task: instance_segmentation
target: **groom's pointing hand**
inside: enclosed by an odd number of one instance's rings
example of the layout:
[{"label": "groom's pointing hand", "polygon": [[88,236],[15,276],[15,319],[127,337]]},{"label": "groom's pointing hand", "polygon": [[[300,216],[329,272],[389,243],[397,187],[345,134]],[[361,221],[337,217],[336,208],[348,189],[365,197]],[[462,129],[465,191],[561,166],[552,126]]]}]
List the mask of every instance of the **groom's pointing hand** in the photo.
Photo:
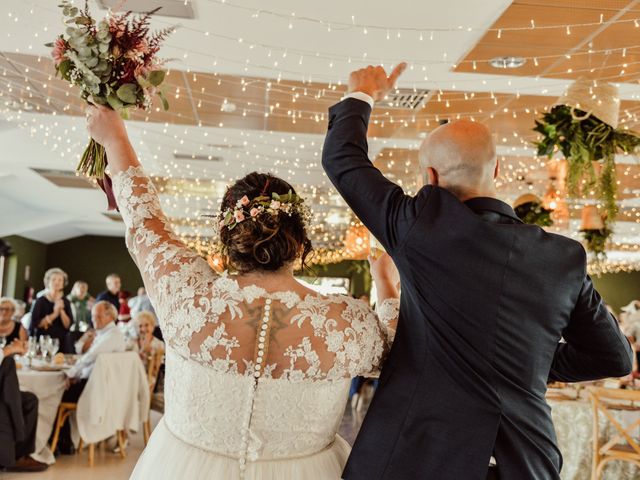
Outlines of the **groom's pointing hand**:
[{"label": "groom's pointing hand", "polygon": [[388,77],[383,67],[379,66],[369,66],[351,73],[349,79],[348,93],[357,92],[362,92],[372,97],[376,101],[383,99],[390,90],[393,89],[398,78],[406,68],[407,64],[404,61],[396,66]]}]

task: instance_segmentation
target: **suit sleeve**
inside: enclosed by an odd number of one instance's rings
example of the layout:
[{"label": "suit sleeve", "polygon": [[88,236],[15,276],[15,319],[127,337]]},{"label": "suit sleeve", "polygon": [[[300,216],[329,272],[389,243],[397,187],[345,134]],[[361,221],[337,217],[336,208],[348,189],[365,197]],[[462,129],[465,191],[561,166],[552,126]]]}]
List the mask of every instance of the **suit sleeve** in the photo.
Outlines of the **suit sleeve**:
[{"label": "suit sleeve", "polygon": [[328,130],[323,149],[322,164],[328,176],[338,191],[358,217],[390,253],[396,250],[403,242],[418,216],[423,205],[431,190],[431,187],[423,188],[415,198],[405,195],[401,187],[385,178],[379,170],[373,166],[368,156],[367,131],[371,108],[366,102],[352,98],[348,98],[330,108]]},{"label": "suit sleeve", "polygon": [[587,381],[610,377],[621,377],[630,373],[633,367],[633,352],[629,342],[621,330],[616,319],[608,312],[599,294],[595,289],[589,276],[585,274],[585,279],[569,323],[563,333],[566,343],[559,344],[550,371],[549,380],[570,382]]}]

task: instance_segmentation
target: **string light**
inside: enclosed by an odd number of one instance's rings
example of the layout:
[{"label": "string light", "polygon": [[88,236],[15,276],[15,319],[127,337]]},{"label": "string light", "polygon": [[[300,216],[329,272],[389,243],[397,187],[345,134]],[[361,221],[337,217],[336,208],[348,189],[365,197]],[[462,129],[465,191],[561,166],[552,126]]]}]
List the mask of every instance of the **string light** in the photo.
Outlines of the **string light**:
[{"label": "string light", "polygon": [[[292,125],[302,121],[313,121],[323,131],[326,118],[323,103],[306,103],[306,108],[296,107],[304,100],[336,101],[343,95],[340,74],[334,76],[313,72],[303,77],[302,84],[291,88],[287,82],[280,82],[282,75],[298,72],[284,70],[273,58],[293,56],[300,66],[306,58],[324,61],[330,69],[337,63],[366,64],[368,53],[353,58],[349,55],[289,48],[252,42],[248,39],[185,28],[208,37],[232,41],[257,54],[261,48],[270,60],[268,65],[240,58],[229,59],[192,49],[182,52],[188,60],[183,63],[189,73],[195,66],[194,57],[210,58],[215,68],[218,61],[241,64],[246,69],[273,71],[274,77],[266,87],[266,79],[218,77],[217,86],[221,88],[239,85],[244,94],[253,82],[259,82],[270,95],[262,102],[251,101],[251,95],[223,95],[214,87],[186,92],[176,87],[172,95],[192,99],[197,92],[198,102],[193,114],[178,112],[180,123],[188,125],[181,134],[168,132],[168,124],[149,127],[132,124],[146,144],[153,145],[151,158],[145,158],[145,164],[178,153],[177,146],[210,157],[222,150],[208,147],[212,137],[221,137],[225,144],[241,143],[243,151],[225,156],[224,166],[232,163],[242,169],[271,167],[274,172],[289,180],[321,173],[319,162],[320,142],[303,141],[281,132],[282,138],[263,132],[241,132],[234,137],[213,131],[202,132],[207,141],[195,140],[194,133],[200,128],[223,126],[225,122],[198,120],[198,110],[215,111],[232,102],[244,116],[261,114],[271,119],[289,120]],[[83,141],[74,142],[69,139],[64,123],[49,124],[31,118],[27,106],[41,112],[46,104],[51,114],[81,114],[82,108],[73,102],[73,91],[60,89],[51,77],[49,62],[38,59],[38,68],[11,60],[25,71],[23,76],[0,77],[0,108],[5,116],[29,131],[32,137],[43,141],[71,165],[83,146]],[[217,175],[206,168],[203,173],[189,163],[170,161],[156,167],[155,181],[166,184],[162,197],[169,210],[176,214],[170,218],[187,244],[205,254],[211,246],[211,227],[199,217],[203,210],[217,210],[215,189],[233,178],[219,178],[210,184],[203,180]],[[346,232],[355,221],[344,204],[330,208],[346,213],[341,224],[328,226],[327,220],[332,214],[325,210],[338,198],[335,192],[325,181],[318,185],[303,185],[298,188],[318,209],[312,235],[318,246],[318,257],[324,262],[337,261],[362,255],[362,251],[343,246]],[[544,92],[553,85],[546,83],[544,89],[537,85],[519,86],[517,94],[483,93],[442,91],[430,100],[431,104],[454,110],[455,118],[517,118],[525,114],[531,118],[546,106],[508,107],[508,98],[520,98],[520,91]],[[524,152],[520,160],[504,159],[506,167],[499,180],[501,193],[524,189],[535,192],[545,187],[544,181],[524,182],[536,171],[545,167],[545,160]],[[376,109],[371,117],[373,124],[384,130],[386,124],[398,128],[415,128],[415,135],[421,129],[436,126],[443,114]],[[373,142],[386,143],[391,150],[388,161],[381,165],[386,172],[400,168],[397,180],[409,194],[419,189],[415,162],[392,159],[395,139],[374,138]],[[501,141],[507,147],[528,149],[535,136],[512,132]],[[478,108],[464,112],[456,106],[471,99],[482,100],[492,99],[496,109],[485,112]],[[49,91],[46,99],[29,84],[29,78],[38,75],[49,76],[43,88]],[[415,31],[422,41],[426,32],[433,41],[435,31],[472,31],[470,27],[458,26],[454,29],[420,29]],[[412,67],[423,70],[438,64],[450,64],[444,51],[442,60],[413,62]],[[628,222],[640,223],[640,211],[624,207],[619,214]],[[391,42],[410,30],[386,26],[383,32]],[[638,124],[638,108],[625,109],[625,122],[630,125]],[[366,35],[374,26],[359,24],[351,15],[351,26]],[[637,44],[606,50],[627,57],[627,49],[636,50]],[[298,21],[308,21],[290,13],[287,18],[289,30],[295,28]],[[209,78],[194,71],[192,81],[212,85]],[[462,60],[456,65],[469,64],[473,70],[487,60]],[[455,89],[453,85],[445,87],[435,78],[428,79],[424,80],[444,90]],[[343,26],[334,21],[321,23],[329,31]],[[617,246],[620,251],[638,252],[638,245]],[[573,56],[602,53],[591,48],[587,51],[571,52]],[[310,77],[327,79],[328,85],[313,85]],[[539,56],[543,59],[572,58],[566,54]],[[291,101],[282,105],[269,99],[287,96]],[[499,38],[513,28],[492,29]],[[415,153],[419,140],[415,137],[408,147]],[[579,25],[562,25],[567,35]],[[533,20],[523,30],[539,29]],[[472,85],[477,79],[463,79],[459,83]],[[565,230],[561,232],[576,238],[575,233]],[[255,18],[270,14],[260,10]],[[535,65],[539,66],[538,57],[530,57]],[[623,268],[611,262],[607,268]],[[381,63],[391,63],[392,59],[379,59]],[[143,121],[151,124],[151,113]],[[626,69],[635,62],[620,64]],[[559,80],[557,85],[566,85],[566,81]],[[413,82],[415,90],[422,82]]]}]

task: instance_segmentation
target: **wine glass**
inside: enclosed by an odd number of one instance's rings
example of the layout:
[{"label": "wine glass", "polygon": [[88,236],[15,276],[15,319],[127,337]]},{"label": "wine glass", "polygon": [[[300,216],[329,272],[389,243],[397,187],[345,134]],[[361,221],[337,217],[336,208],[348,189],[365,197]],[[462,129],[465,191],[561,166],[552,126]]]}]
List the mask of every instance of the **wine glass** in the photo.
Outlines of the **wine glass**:
[{"label": "wine glass", "polygon": [[52,338],[48,345],[49,354],[51,363],[53,361],[53,357],[56,355],[59,350],[60,346],[60,342],[58,338]]},{"label": "wine glass", "polygon": [[31,368],[33,359],[37,354],[38,344],[36,340],[32,338],[28,338],[28,346],[27,350],[26,355],[29,360],[29,368]]}]

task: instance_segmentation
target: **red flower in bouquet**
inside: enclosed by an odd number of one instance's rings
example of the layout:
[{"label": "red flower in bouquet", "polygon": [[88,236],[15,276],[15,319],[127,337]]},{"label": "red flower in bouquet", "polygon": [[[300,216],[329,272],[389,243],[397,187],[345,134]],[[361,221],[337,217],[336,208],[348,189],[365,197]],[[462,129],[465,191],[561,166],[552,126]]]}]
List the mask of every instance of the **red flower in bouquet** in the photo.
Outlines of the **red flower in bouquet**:
[{"label": "red flower in bouquet", "polygon": [[[130,12],[109,15],[106,19],[96,22],[89,12],[87,0],[83,10],[74,7],[71,0],[62,0],[61,5],[67,27],[65,33],[50,44],[57,73],[74,85],[80,88],[81,98],[89,102],[110,107],[119,112],[124,118],[128,118],[129,110],[135,108],[150,109],[153,95],[158,95],[162,101],[164,109],[168,109],[168,104],[161,87],[166,74],[162,68],[163,63],[156,57],[162,42],[174,29],[170,28],[150,33],[150,18],[158,9],[136,17]],[[102,146],[91,140],[80,161],[77,171],[95,178],[106,193],[109,200],[109,208],[116,208],[114,199],[110,189],[110,180],[105,171],[107,164],[106,152]]]},{"label": "red flower in bouquet", "polygon": [[62,37],[58,37],[55,41],[53,45],[52,56],[54,60],[56,67],[65,59],[65,53],[69,47],[66,41]]}]

